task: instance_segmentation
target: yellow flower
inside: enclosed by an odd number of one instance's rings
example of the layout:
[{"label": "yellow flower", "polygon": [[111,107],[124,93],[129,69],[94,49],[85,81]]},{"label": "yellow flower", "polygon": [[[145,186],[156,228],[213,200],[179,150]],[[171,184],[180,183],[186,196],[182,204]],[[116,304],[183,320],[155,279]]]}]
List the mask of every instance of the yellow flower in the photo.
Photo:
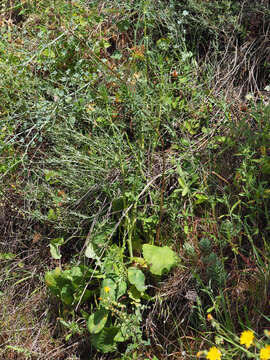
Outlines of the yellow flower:
[{"label": "yellow flower", "polygon": [[213,316],[209,313],[207,316],[207,320],[209,321],[213,320]]},{"label": "yellow flower", "polygon": [[209,360],[220,360],[222,355],[219,349],[215,347],[211,347],[207,354],[207,357],[205,357]]},{"label": "yellow flower", "polygon": [[106,287],[105,285],[104,290],[107,294],[110,290],[111,289],[107,286]]},{"label": "yellow flower", "polygon": [[262,360],[266,360],[270,359],[270,345],[268,345],[266,346],[260,350],[260,359]]},{"label": "yellow flower", "polygon": [[248,331],[243,331],[241,334],[240,339],[240,343],[241,345],[245,345],[247,349],[253,344],[254,336],[254,335],[253,331],[247,330]]},{"label": "yellow flower", "polygon": [[198,358],[202,356],[204,353],[204,351],[199,351],[198,353],[197,351],[196,357],[198,357]]}]

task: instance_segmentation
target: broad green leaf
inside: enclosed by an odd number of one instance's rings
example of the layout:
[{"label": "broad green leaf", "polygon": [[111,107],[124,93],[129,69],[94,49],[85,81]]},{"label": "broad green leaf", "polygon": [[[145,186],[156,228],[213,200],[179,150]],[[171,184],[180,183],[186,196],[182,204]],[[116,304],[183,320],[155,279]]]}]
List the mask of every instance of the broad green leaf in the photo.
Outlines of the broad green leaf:
[{"label": "broad green leaf", "polygon": [[103,280],[101,289],[100,294],[100,296],[102,300],[106,300],[115,301],[116,299],[116,289],[117,287],[116,282],[109,278],[107,278]]},{"label": "broad green leaf", "polygon": [[151,274],[158,275],[162,276],[161,275],[170,271],[171,268],[177,265],[178,259],[176,253],[168,247],[167,246],[161,247],[156,246],[148,244],[144,244],[143,247],[143,256],[146,261],[150,267]]},{"label": "broad green leaf", "polygon": [[93,334],[98,334],[104,327],[107,321],[109,313],[109,311],[103,308],[101,308],[101,309],[97,311],[89,317],[87,323],[87,327],[90,333]]},{"label": "broad green leaf", "polygon": [[143,272],[139,269],[135,267],[130,267],[128,270],[128,279],[130,283],[136,287],[139,292],[144,292],[146,288],[145,283],[145,276]]},{"label": "broad green leaf", "polygon": [[60,293],[61,299],[63,302],[65,304],[69,306],[70,305],[73,303],[73,292],[70,286],[67,285],[63,287],[62,288]]},{"label": "broad green leaf", "polygon": [[[82,305],[84,303],[96,293],[96,291],[94,290],[89,290],[87,289],[83,292],[83,289],[80,289],[82,290],[77,293],[76,292],[73,296],[74,298],[74,302],[78,303],[79,301]],[[83,294],[83,296],[82,297],[82,292]]]},{"label": "broad green leaf", "polygon": [[118,283],[117,295],[117,299],[118,299],[126,293],[127,287],[126,281],[123,280]]},{"label": "broad green leaf", "polygon": [[45,275],[45,282],[48,287],[52,290],[56,289],[57,287],[57,281],[56,283],[55,277],[52,272],[47,272]]},{"label": "broad green leaf", "polygon": [[51,239],[50,246],[50,252],[51,254],[54,259],[60,259],[61,257],[61,255],[59,247],[60,246],[65,243],[63,238],[57,238],[52,240]]},{"label": "broad green leaf", "polygon": [[46,271],[45,278],[45,282],[46,284],[55,295],[59,294],[59,287],[57,281],[57,280],[61,275],[61,269],[58,267],[56,267],[53,271],[47,272]]},{"label": "broad green leaf", "polygon": [[103,330],[97,334],[92,335],[91,337],[91,341],[95,348],[100,351],[104,353],[113,352],[116,348],[116,342],[114,339],[120,329],[117,327],[110,327],[108,328],[103,328]]}]

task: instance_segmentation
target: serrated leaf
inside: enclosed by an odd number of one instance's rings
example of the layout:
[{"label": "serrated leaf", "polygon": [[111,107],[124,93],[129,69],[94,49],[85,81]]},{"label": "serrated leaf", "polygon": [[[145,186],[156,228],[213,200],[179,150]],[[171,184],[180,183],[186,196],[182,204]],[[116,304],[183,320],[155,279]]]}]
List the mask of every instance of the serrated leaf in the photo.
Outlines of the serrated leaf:
[{"label": "serrated leaf", "polygon": [[98,334],[104,327],[108,319],[109,311],[103,308],[101,308],[101,309],[97,311],[89,317],[87,323],[87,327],[90,333],[93,334]]},{"label": "serrated leaf", "polygon": [[128,279],[130,283],[136,287],[139,292],[144,292],[146,288],[145,283],[145,276],[143,272],[139,269],[135,267],[130,267],[128,270]]},{"label": "serrated leaf", "polygon": [[170,271],[172,267],[173,267],[177,265],[178,259],[176,253],[168,247],[167,246],[161,247],[160,247],[153,245],[148,244],[144,244],[143,247],[143,256],[146,261],[150,267],[150,271],[152,274],[161,276],[163,274]]}]

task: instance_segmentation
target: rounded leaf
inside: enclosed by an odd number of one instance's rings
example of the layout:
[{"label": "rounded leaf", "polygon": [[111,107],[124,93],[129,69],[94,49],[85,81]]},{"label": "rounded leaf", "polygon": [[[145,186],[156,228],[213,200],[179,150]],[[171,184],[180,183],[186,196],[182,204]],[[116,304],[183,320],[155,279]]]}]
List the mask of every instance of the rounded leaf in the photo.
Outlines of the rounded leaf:
[{"label": "rounded leaf", "polygon": [[177,265],[178,259],[176,253],[168,247],[167,246],[161,247],[156,246],[148,244],[144,244],[143,247],[143,256],[146,261],[150,267],[150,272],[155,275],[161,275],[169,271],[172,267]]},{"label": "rounded leaf", "polygon": [[135,267],[130,267],[128,270],[128,279],[130,283],[136,287],[138,291],[143,292],[144,292],[146,288],[145,283],[145,276],[143,272],[139,269]]}]

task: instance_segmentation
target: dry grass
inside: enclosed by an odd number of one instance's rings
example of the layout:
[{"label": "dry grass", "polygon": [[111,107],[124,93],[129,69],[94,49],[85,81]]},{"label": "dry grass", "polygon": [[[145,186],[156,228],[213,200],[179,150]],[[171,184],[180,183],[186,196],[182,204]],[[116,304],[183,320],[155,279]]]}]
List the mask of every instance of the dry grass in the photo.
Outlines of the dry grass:
[{"label": "dry grass", "polygon": [[[15,238],[12,230],[8,235],[7,230],[12,228],[10,217],[6,224],[6,237],[1,237],[0,250],[0,254],[15,254],[14,258],[7,260],[1,260],[0,267],[1,274],[0,281],[1,288],[0,303],[0,359],[30,359],[34,360],[43,359],[78,359],[77,355],[81,342],[72,338],[67,342],[63,341],[67,331],[59,326],[56,318],[58,309],[51,301],[44,283],[43,277],[48,265],[46,261],[46,256],[47,250],[43,243],[38,244],[25,241],[27,237],[32,238],[30,232],[25,232],[24,238],[20,239],[19,235]],[[28,244],[28,249],[21,250],[27,246]],[[4,230],[3,222],[1,229]]]},{"label": "dry grass", "polygon": [[244,1],[242,10],[239,16],[239,23],[245,26],[246,35],[243,41],[240,35],[233,32],[230,34],[226,34],[226,39],[224,39],[225,48],[223,52],[222,57],[215,69],[215,74],[213,84],[215,84],[215,93],[219,95],[222,90],[227,98],[234,92],[234,99],[242,99],[248,93],[256,94],[260,95],[269,81],[269,75],[266,67],[270,60],[269,37],[270,25],[269,16],[267,11],[260,11],[259,7],[256,10],[248,8],[249,4]]},{"label": "dry grass", "polygon": [[195,287],[194,279],[188,269],[178,268],[171,277],[161,284],[156,300],[146,320],[146,333],[149,339],[151,339],[155,353],[158,354],[160,359],[166,359],[170,356],[170,359],[184,359],[183,355],[186,353],[186,345],[190,340],[184,336],[191,335],[191,331],[187,329],[193,312],[193,306],[196,302],[197,294]]}]

